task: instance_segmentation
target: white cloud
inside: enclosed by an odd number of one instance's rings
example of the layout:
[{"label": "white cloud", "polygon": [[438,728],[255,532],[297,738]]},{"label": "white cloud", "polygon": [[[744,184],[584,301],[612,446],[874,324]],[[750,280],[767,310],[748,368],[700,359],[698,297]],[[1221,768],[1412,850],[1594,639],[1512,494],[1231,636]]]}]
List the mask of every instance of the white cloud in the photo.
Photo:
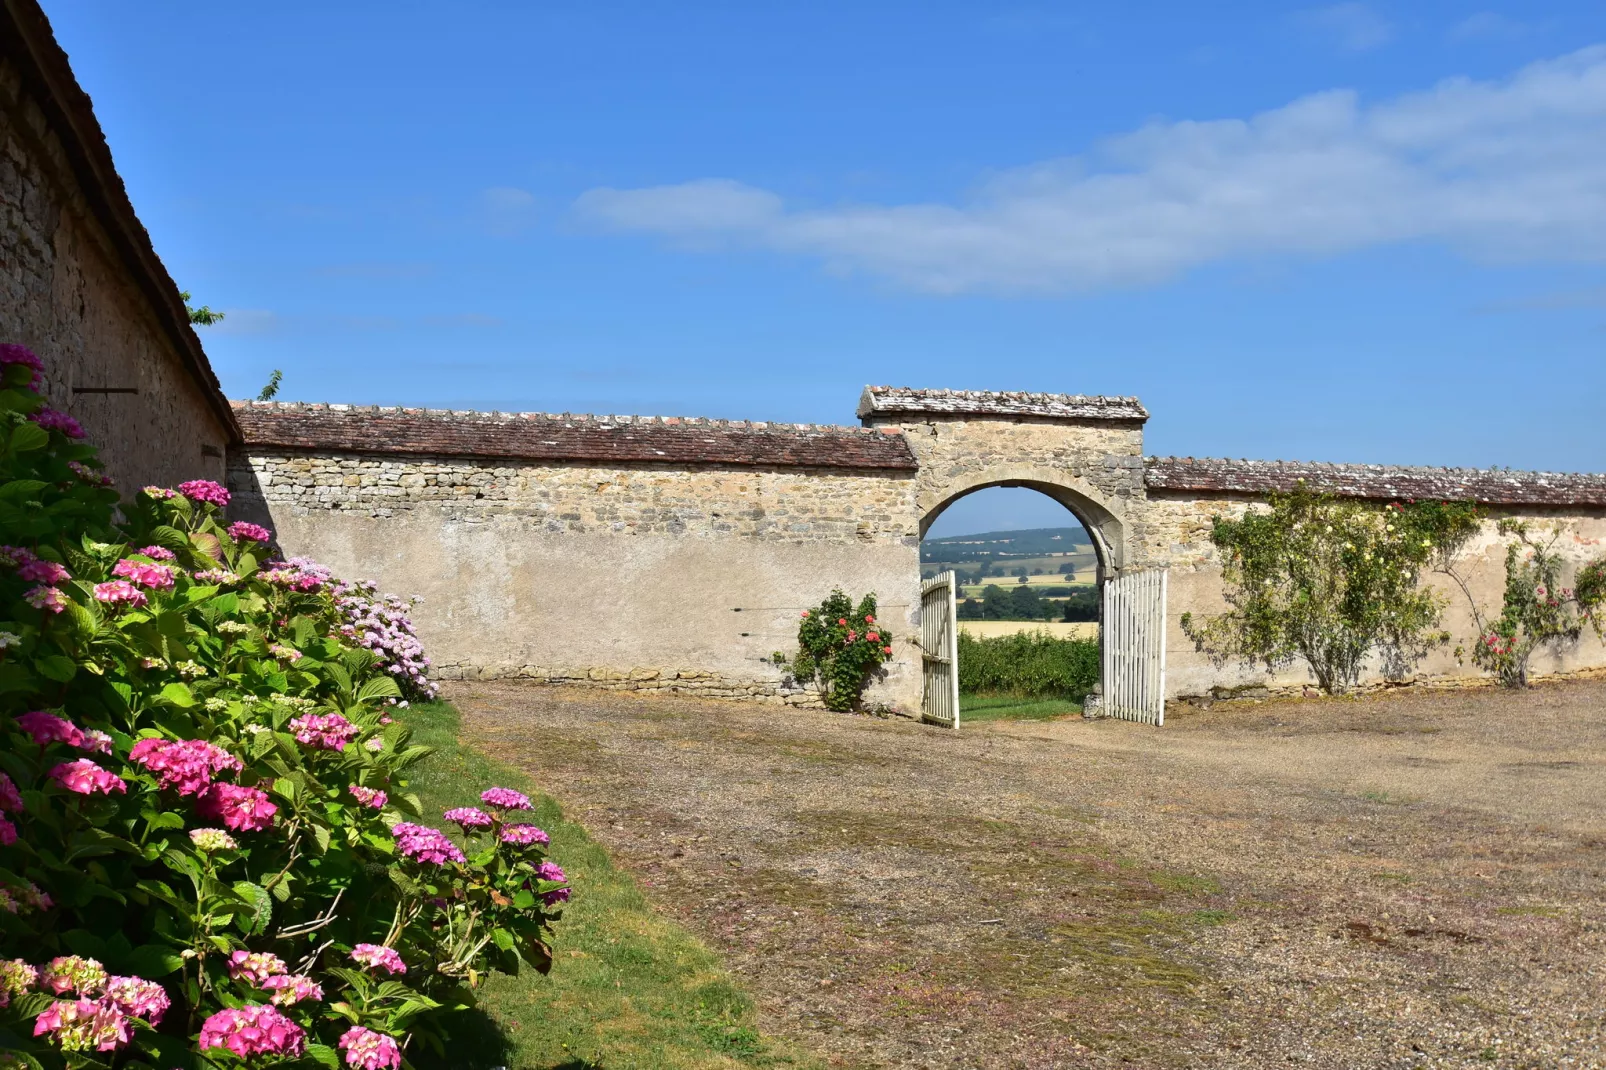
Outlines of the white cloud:
[{"label": "white cloud", "polygon": [[478,200],[478,211],[484,228],[495,236],[512,236],[522,231],[534,222],[537,206],[535,196],[521,188],[500,186],[488,188],[480,193]]},{"label": "white cloud", "polygon": [[927,291],[1058,291],[1153,283],[1196,265],[1245,256],[1327,254],[1392,243],[1433,240],[1486,260],[1606,261],[1606,46],[1595,46],[1558,59],[1536,63],[1497,83],[1450,79],[1429,90],[1364,106],[1350,90],[1319,93],[1244,120],[1156,122],[1109,141],[1090,154],[1004,172],[962,204],[849,205],[818,208],[789,207],[778,194],[724,178],[632,190],[593,189],[575,203],[580,217],[622,231],[652,233],[695,248],[750,246],[819,257],[832,271],[868,273]]},{"label": "white cloud", "polygon": [[1331,40],[1346,51],[1367,51],[1388,43],[1395,36],[1392,24],[1365,4],[1356,2],[1346,2],[1325,7],[1303,11],[1295,16],[1297,22],[1309,30]]},{"label": "white cloud", "polygon": [[1483,11],[1467,17],[1451,28],[1449,35],[1452,40],[1491,39],[1510,40],[1524,37],[1533,32],[1535,27],[1495,12]]}]

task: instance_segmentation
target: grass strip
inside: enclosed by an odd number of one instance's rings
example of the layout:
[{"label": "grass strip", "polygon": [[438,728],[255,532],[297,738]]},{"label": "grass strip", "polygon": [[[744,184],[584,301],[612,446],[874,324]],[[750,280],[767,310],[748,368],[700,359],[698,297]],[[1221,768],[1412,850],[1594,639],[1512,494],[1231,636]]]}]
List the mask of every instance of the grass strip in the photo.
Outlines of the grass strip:
[{"label": "grass strip", "polygon": [[1076,703],[1061,699],[1034,699],[1015,696],[996,696],[961,694],[960,701],[962,723],[998,720],[1046,721],[1081,713],[1082,707]]},{"label": "grass strip", "polygon": [[573,897],[556,929],[553,971],[546,977],[529,970],[516,977],[492,975],[479,988],[480,1006],[449,1023],[452,1038],[444,1059],[416,1050],[410,1057],[421,1070],[607,1070],[800,1066],[819,1065],[758,1034],[752,1000],[735,985],[714,954],[679,926],[656,915],[633,878],[613,865],[608,853],[521,773],[459,742],[459,712],[447,702],[432,702],[397,711],[419,742],[435,752],[410,770],[410,788],[422,799],[427,824],[448,807],[477,804],[482,788],[496,784],[525,791],[538,803],[533,819],[552,836],[551,855],[570,875]]}]

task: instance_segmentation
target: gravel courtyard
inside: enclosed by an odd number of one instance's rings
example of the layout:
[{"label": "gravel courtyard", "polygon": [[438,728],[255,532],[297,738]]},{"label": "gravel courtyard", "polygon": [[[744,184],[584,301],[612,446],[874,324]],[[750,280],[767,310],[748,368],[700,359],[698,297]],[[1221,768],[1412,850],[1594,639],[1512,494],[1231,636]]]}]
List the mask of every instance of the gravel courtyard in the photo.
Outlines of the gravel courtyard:
[{"label": "gravel courtyard", "polygon": [[1226,704],[1174,711],[1163,730],[1114,721],[979,724],[954,732],[912,723],[748,704],[630,696],[499,683],[458,684],[452,692],[473,742],[528,771],[639,876],[658,905],[720,950],[759,1003],[764,1026],[844,1066],[1025,1067],[1597,1067],[1606,1065],[1606,683],[1577,682],[1517,693],[1392,693],[1369,698]]}]

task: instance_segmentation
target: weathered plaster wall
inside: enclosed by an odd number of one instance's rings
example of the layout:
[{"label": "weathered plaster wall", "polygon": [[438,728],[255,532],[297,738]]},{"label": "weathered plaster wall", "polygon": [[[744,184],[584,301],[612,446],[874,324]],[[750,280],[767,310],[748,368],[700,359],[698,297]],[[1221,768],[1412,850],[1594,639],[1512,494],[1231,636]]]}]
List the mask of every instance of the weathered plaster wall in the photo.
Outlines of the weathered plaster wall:
[{"label": "weathered plaster wall", "polygon": [[[70,150],[72,131],[64,130],[59,107],[44,107],[17,63],[0,55],[0,341],[20,343],[34,350],[47,364],[46,393],[52,405],[75,416],[102,451],[109,473],[125,492],[144,484],[223,476],[225,448],[232,435],[216,411],[221,402],[207,369],[193,367],[199,344],[186,362],[174,334],[189,327],[162,320],[162,301],[178,301],[170,280],[144,279],[103,223],[105,191],[85,190]],[[86,393],[85,388],[135,388],[137,393]]]},{"label": "weathered plaster wall", "polygon": [[[854,594],[875,590],[896,636],[911,637],[919,588],[914,478],[908,473],[856,474],[834,470],[517,463],[422,457],[342,456],[258,449],[237,459],[230,473],[236,514],[271,524],[287,552],[312,556],[345,574],[375,579],[385,590],[423,595],[414,620],[443,675],[519,676],[633,689],[673,689],[805,703],[814,697],[788,687],[772,652],[794,653],[798,614],[837,585]],[[918,651],[905,639],[869,699],[913,711],[920,704]]]},{"label": "weathered plaster wall", "polygon": [[[1232,663],[1218,667],[1196,650],[1179,626],[1182,614],[1209,615],[1225,609],[1220,559],[1208,536],[1215,516],[1237,517],[1254,507],[1252,498],[1241,495],[1182,493],[1149,489],[1144,555],[1151,560],[1169,560],[1167,692],[1171,696],[1207,695],[1212,689],[1255,686],[1292,687],[1315,682],[1308,670],[1296,665],[1269,676],[1264,669]],[[1576,507],[1565,510],[1553,508],[1497,509],[1455,562],[1455,569],[1468,580],[1471,593],[1485,609],[1498,608],[1505,587],[1505,540],[1495,531],[1498,516],[1525,518],[1538,530],[1560,530],[1559,548],[1575,567],[1606,554],[1606,509]],[[1447,602],[1442,626],[1454,637],[1449,645],[1430,655],[1418,668],[1418,679],[1476,678],[1481,672],[1466,658],[1459,666],[1453,652],[1458,644],[1469,650],[1476,631],[1467,598],[1447,576],[1431,575],[1428,582]],[[1536,673],[1559,673],[1606,667],[1606,645],[1587,628],[1581,640],[1535,656],[1531,664]],[[1366,680],[1382,679],[1375,667]]]}]

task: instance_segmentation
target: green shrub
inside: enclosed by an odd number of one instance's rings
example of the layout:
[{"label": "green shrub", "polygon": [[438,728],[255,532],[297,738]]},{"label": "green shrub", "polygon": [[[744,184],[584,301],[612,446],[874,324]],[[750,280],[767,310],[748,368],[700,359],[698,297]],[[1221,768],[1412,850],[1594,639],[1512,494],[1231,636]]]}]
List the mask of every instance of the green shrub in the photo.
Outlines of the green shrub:
[{"label": "green shrub", "polygon": [[960,691],[965,694],[999,694],[1026,697],[1057,697],[1080,703],[1100,679],[1099,643],[1097,639],[1057,638],[1043,632],[1026,632],[990,638],[975,638],[961,632],[958,642]]},{"label": "green shrub", "polygon": [[1401,678],[1434,647],[1450,638],[1437,627],[1445,601],[1420,583],[1423,568],[1447,559],[1478,530],[1477,508],[1469,503],[1391,503],[1381,508],[1313,493],[1301,481],[1290,494],[1268,494],[1268,508],[1214,521],[1211,538],[1221,555],[1227,611],[1201,620],[1186,612],[1179,620],[1184,633],[1219,664],[1233,658],[1274,670],[1300,659],[1306,663],[1324,692],[1337,695],[1355,686],[1368,657],[1377,656],[1387,677]]},{"label": "green shrub", "polygon": [[457,839],[407,820],[422,816],[403,772],[426,753],[387,712],[404,694],[431,692],[401,607],[339,582],[311,561],[267,561],[272,533],[248,522],[224,523],[228,490],[205,479],[140,491],[114,522],[112,493],[80,426],[38,396],[38,359],[19,346],[0,345],[0,1053],[0,1068],[241,1066],[241,1061],[303,1067],[396,1067],[409,1040],[441,1048],[437,1015],[466,1003],[484,971],[549,967],[548,928],[568,892],[562,871],[544,859],[545,832],[506,820],[529,803],[501,788],[481,796],[493,813],[463,807],[443,816],[463,827]]},{"label": "green shrub", "polygon": [[877,601],[873,593],[865,596],[856,608],[848,596],[838,588],[817,608],[803,612],[798,634],[799,650],[792,663],[792,671],[799,680],[813,683],[820,688],[825,706],[830,710],[849,711],[857,709],[872,673],[893,656],[891,637],[876,620]]}]

